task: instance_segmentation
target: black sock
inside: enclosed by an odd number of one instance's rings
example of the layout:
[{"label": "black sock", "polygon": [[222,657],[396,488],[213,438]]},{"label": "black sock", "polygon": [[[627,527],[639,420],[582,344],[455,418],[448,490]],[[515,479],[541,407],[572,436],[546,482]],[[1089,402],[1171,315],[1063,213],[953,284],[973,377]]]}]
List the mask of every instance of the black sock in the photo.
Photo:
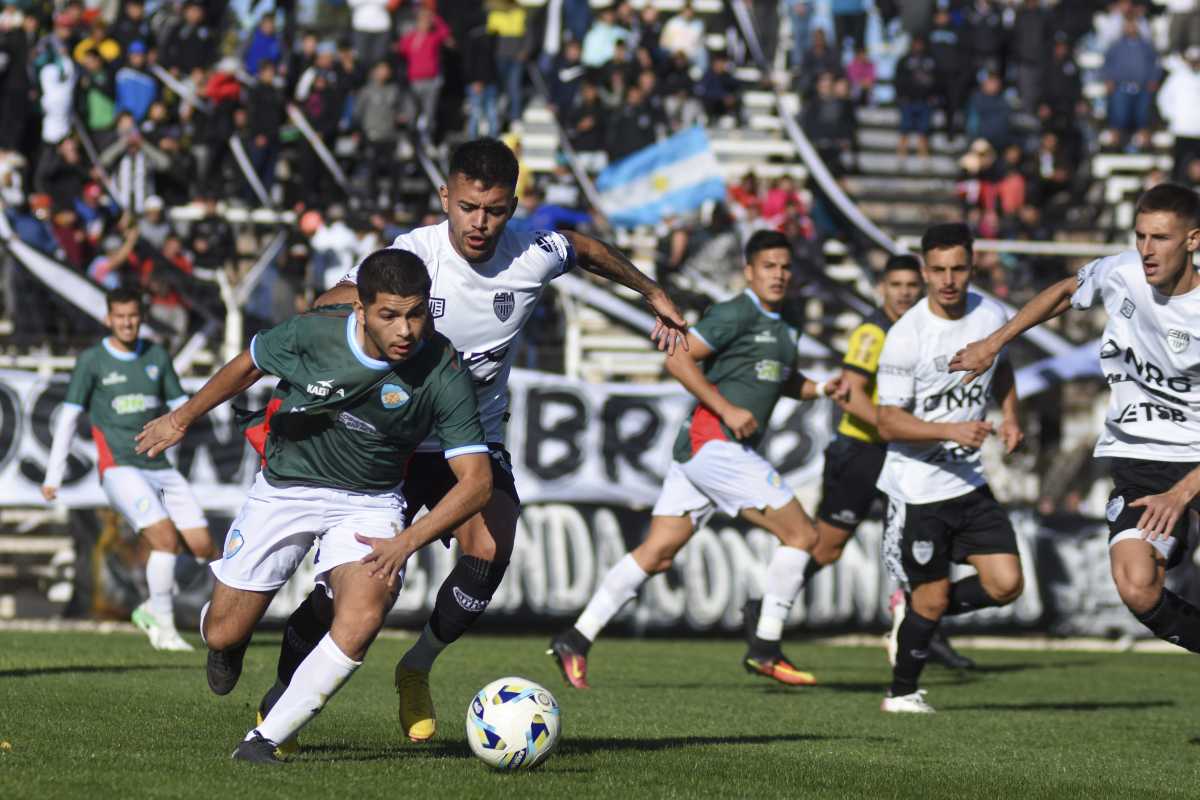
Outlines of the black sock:
[{"label": "black sock", "polygon": [[804,576],[804,581],[803,585],[807,586],[813,576],[823,569],[825,565],[820,564],[814,559],[810,558],[805,567],[803,572]]},{"label": "black sock", "polygon": [[997,602],[987,594],[978,575],[973,575],[955,582],[950,585],[949,604],[944,616],[958,615],[983,608],[998,606]]},{"label": "black sock", "polygon": [[561,634],[563,641],[570,647],[577,652],[586,656],[592,644],[591,640],[587,639],[578,629],[572,626]]},{"label": "black sock", "polygon": [[450,644],[462,636],[485,611],[502,579],[508,564],[501,564],[469,556],[461,556],[439,590],[429,625],[436,638],[445,644]]},{"label": "black sock", "polygon": [[332,602],[323,587],[317,586],[297,608],[288,619],[285,625],[277,667],[277,680],[285,687],[290,684],[290,680],[300,664],[317,645],[330,629],[332,618]]},{"label": "black sock", "polygon": [[898,645],[891,689],[891,696],[896,697],[910,694],[916,691],[920,674],[928,657],[928,645],[940,622],[922,617],[909,606],[899,629],[898,636]]},{"label": "black sock", "polygon": [[1144,614],[1137,614],[1137,618],[1159,638],[1177,645],[1195,653],[1200,653],[1200,610],[1169,590],[1164,589],[1162,595],[1154,608]]}]

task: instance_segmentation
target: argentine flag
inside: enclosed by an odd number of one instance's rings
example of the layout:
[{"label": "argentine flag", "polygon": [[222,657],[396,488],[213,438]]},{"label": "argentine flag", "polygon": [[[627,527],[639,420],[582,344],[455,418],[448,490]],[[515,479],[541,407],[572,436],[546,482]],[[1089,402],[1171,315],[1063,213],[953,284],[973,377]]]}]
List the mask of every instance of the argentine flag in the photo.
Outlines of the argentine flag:
[{"label": "argentine flag", "polygon": [[599,174],[596,184],[601,196],[602,211],[612,224],[622,227],[658,224],[664,217],[693,211],[707,200],[719,201],[725,198],[724,178],[703,128],[693,127],[643,149],[608,167]]}]

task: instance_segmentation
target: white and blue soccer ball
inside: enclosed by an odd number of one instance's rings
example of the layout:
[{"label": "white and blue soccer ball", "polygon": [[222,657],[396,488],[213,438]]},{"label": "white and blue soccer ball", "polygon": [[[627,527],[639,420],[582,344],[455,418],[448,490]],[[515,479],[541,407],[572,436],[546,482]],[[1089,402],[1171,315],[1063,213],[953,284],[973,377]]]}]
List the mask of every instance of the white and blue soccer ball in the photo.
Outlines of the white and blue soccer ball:
[{"label": "white and blue soccer ball", "polygon": [[541,763],[553,750],[560,736],[560,708],[554,696],[541,685],[522,677],[505,677],[491,682],[477,693],[467,710],[466,731],[468,742],[473,753],[491,767],[504,770],[529,769]]}]

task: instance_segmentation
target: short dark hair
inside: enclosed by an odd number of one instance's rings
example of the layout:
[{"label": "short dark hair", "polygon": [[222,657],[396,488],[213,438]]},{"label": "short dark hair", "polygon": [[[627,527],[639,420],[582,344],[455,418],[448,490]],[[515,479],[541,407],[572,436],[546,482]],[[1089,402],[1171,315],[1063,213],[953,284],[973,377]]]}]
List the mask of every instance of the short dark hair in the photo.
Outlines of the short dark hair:
[{"label": "short dark hair", "polygon": [[884,267],[883,272],[884,277],[891,272],[902,271],[915,271],[919,272],[921,268],[920,260],[916,256],[909,254],[896,254],[889,257]]},{"label": "short dark hair", "polygon": [[517,184],[519,169],[518,161],[510,148],[498,139],[485,137],[467,141],[456,147],[451,156],[448,171],[450,176],[458,174],[472,181],[479,181],[487,188],[499,186],[514,190]]},{"label": "short dark hair", "polygon": [[969,258],[973,252],[973,237],[967,225],[962,223],[944,223],[930,226],[921,238],[921,248],[922,254],[926,254],[933,250],[957,247],[964,247]]},{"label": "short dark hair", "polygon": [[108,291],[105,296],[107,309],[110,311],[115,304],[134,303],[138,305],[139,311],[143,311],[143,298],[142,293],[138,290],[133,288],[121,286]]},{"label": "short dark hair", "polygon": [[791,244],[787,236],[777,231],[771,230],[758,230],[750,237],[745,246],[745,259],[748,264],[759,251],[781,248],[791,251]]},{"label": "short dark hair", "polygon": [[391,294],[403,297],[421,296],[428,299],[431,283],[426,265],[419,256],[409,251],[393,248],[385,248],[374,252],[367,256],[359,267],[357,283],[359,297],[364,306],[372,305],[379,293]]},{"label": "short dark hair", "polygon": [[1154,186],[1142,194],[1136,205],[1136,214],[1159,212],[1167,212],[1175,214],[1186,222],[1190,228],[1200,227],[1200,195],[1195,191],[1179,184],[1167,182]]}]

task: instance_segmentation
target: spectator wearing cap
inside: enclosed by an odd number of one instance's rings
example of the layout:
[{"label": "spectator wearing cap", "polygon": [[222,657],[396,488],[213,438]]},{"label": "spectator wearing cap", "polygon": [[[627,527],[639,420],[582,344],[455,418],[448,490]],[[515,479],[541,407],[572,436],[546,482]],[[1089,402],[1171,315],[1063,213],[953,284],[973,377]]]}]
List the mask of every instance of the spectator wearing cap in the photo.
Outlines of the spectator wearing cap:
[{"label": "spectator wearing cap", "polygon": [[1158,108],[1174,138],[1172,180],[1181,182],[1186,179],[1188,163],[1200,158],[1200,44],[1189,46],[1184,54],[1184,59],[1172,69],[1162,86],[1157,98]]},{"label": "spectator wearing cap", "polygon": [[144,70],[146,59],[146,45],[139,40],[131,43],[128,52],[126,65],[118,70],[115,83],[116,97],[116,113],[128,112],[138,124],[145,119],[148,109],[158,99],[159,89],[158,82]]},{"label": "spectator wearing cap", "polygon": [[278,66],[282,57],[282,50],[277,32],[274,13],[266,13],[260,20],[253,33],[244,53],[244,62],[247,73],[251,75],[257,75],[259,71],[259,65],[265,60]]},{"label": "spectator wearing cap", "polygon": [[165,205],[163,199],[157,195],[152,195],[144,200],[143,215],[139,221],[139,227],[141,234],[141,239],[156,249],[162,249],[168,236],[174,235],[173,227],[165,215]]},{"label": "spectator wearing cap", "polygon": [[708,55],[704,40],[704,23],[696,16],[691,0],[687,0],[681,10],[664,24],[660,45],[667,54],[682,52],[686,54],[692,66],[703,72],[708,67]]},{"label": "spectator wearing cap", "polygon": [[372,68],[377,63],[386,57],[391,31],[391,17],[389,9],[389,0],[346,0],[351,10],[352,44],[362,63]]},{"label": "spectator wearing cap", "polygon": [[1152,95],[1157,87],[1159,68],[1157,55],[1149,40],[1141,35],[1136,19],[1125,20],[1122,36],[1106,52],[1102,72],[1108,92],[1108,119],[1111,137],[1119,142],[1129,135],[1133,137],[1133,146],[1144,146],[1148,138],[1146,133],[1149,125]]},{"label": "spectator wearing cap", "polygon": [[106,196],[101,186],[95,182],[90,182],[85,185],[81,196],[75,199],[74,206],[79,218],[87,233],[89,240],[93,242],[98,241],[103,232],[113,220],[119,216],[119,212]]},{"label": "spectator wearing cap", "polygon": [[217,42],[215,34],[205,20],[205,11],[200,3],[193,0],[185,5],[183,22],[173,31],[164,47],[160,48],[160,58],[165,67],[178,75],[188,75],[198,68],[208,68],[215,60]]},{"label": "spectator wearing cap", "polygon": [[441,57],[441,48],[450,36],[449,27],[429,6],[421,6],[418,10],[415,27],[399,40],[395,50],[408,61],[407,77],[411,88],[417,99],[419,110],[417,120],[418,128],[423,131],[433,131],[436,126],[437,104],[443,80]]},{"label": "spectator wearing cap", "polygon": [[72,56],[76,62],[81,62],[84,54],[93,51],[99,54],[104,63],[111,64],[117,62],[121,56],[122,52],[120,44],[110,36],[102,19],[96,18],[93,22],[88,34],[77,42],[72,51]]},{"label": "spectator wearing cap", "polygon": [[127,55],[130,47],[134,42],[140,42],[147,48],[152,47],[155,41],[154,33],[145,15],[145,6],[143,0],[124,0],[117,18],[110,30],[110,34],[119,44],[123,54]]}]

